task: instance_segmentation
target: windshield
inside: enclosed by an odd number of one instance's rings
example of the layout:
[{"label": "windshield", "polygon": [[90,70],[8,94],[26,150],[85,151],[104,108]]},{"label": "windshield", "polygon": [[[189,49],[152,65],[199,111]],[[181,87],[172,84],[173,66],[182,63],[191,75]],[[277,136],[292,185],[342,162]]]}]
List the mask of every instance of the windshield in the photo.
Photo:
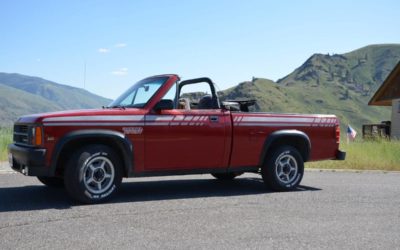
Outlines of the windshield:
[{"label": "windshield", "polygon": [[119,97],[108,106],[109,108],[120,107],[143,108],[147,103],[163,84],[167,81],[168,77],[155,77],[153,78],[148,78],[140,81],[135,84]]}]

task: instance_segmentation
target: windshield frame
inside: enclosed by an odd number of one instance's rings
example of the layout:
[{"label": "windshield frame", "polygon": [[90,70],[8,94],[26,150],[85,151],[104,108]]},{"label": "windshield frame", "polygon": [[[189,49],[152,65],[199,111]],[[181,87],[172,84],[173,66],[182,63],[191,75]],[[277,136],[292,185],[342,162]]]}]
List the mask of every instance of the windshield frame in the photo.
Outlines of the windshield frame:
[{"label": "windshield frame", "polygon": [[[156,76],[152,77],[146,78],[137,82],[128,89],[121,95],[107,106],[107,108],[137,108],[141,109],[145,108],[148,103],[152,100],[168,81],[169,77],[167,76]],[[139,105],[121,105],[122,102],[127,98],[134,92],[134,97],[133,102],[138,92],[139,88],[143,87],[144,85],[148,83],[154,82],[156,81],[161,81],[161,83],[157,90],[148,98],[146,103],[142,103]]]}]

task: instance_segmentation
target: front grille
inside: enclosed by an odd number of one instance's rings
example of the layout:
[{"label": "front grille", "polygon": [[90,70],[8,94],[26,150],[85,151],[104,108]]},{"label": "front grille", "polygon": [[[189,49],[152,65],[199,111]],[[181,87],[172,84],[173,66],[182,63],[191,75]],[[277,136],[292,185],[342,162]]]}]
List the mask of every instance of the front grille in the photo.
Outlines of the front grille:
[{"label": "front grille", "polygon": [[14,130],[13,139],[15,143],[28,145],[29,143],[29,129],[28,125],[16,125],[18,124],[14,125]]}]

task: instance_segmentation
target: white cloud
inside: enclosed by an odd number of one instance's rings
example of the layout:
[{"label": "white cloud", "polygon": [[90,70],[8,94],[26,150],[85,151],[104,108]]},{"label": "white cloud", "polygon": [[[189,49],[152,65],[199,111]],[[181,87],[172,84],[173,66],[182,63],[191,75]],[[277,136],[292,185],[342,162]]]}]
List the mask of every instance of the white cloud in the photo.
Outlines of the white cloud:
[{"label": "white cloud", "polygon": [[128,74],[128,68],[121,68],[119,69],[118,69],[114,71],[110,72],[114,75],[119,76],[124,76]]},{"label": "white cloud", "polygon": [[109,49],[105,48],[99,48],[98,51],[100,53],[108,53],[111,51]]},{"label": "white cloud", "polygon": [[115,44],[115,47],[118,48],[123,48],[127,46],[127,44],[125,43],[119,43]]}]

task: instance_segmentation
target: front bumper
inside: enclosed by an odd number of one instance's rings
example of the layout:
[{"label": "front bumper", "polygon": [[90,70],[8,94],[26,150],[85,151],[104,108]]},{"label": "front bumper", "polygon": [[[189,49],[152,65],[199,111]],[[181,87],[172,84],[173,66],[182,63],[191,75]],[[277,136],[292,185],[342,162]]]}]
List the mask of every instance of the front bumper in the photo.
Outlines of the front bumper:
[{"label": "front bumper", "polygon": [[45,167],[45,161],[46,149],[38,148],[25,147],[14,144],[9,144],[8,147],[9,157],[9,161],[12,169],[21,173],[25,175],[32,176],[51,176],[52,174],[50,167]]},{"label": "front bumper", "polygon": [[346,152],[345,152],[338,150],[336,154],[336,159],[334,160],[345,160],[346,156]]}]

